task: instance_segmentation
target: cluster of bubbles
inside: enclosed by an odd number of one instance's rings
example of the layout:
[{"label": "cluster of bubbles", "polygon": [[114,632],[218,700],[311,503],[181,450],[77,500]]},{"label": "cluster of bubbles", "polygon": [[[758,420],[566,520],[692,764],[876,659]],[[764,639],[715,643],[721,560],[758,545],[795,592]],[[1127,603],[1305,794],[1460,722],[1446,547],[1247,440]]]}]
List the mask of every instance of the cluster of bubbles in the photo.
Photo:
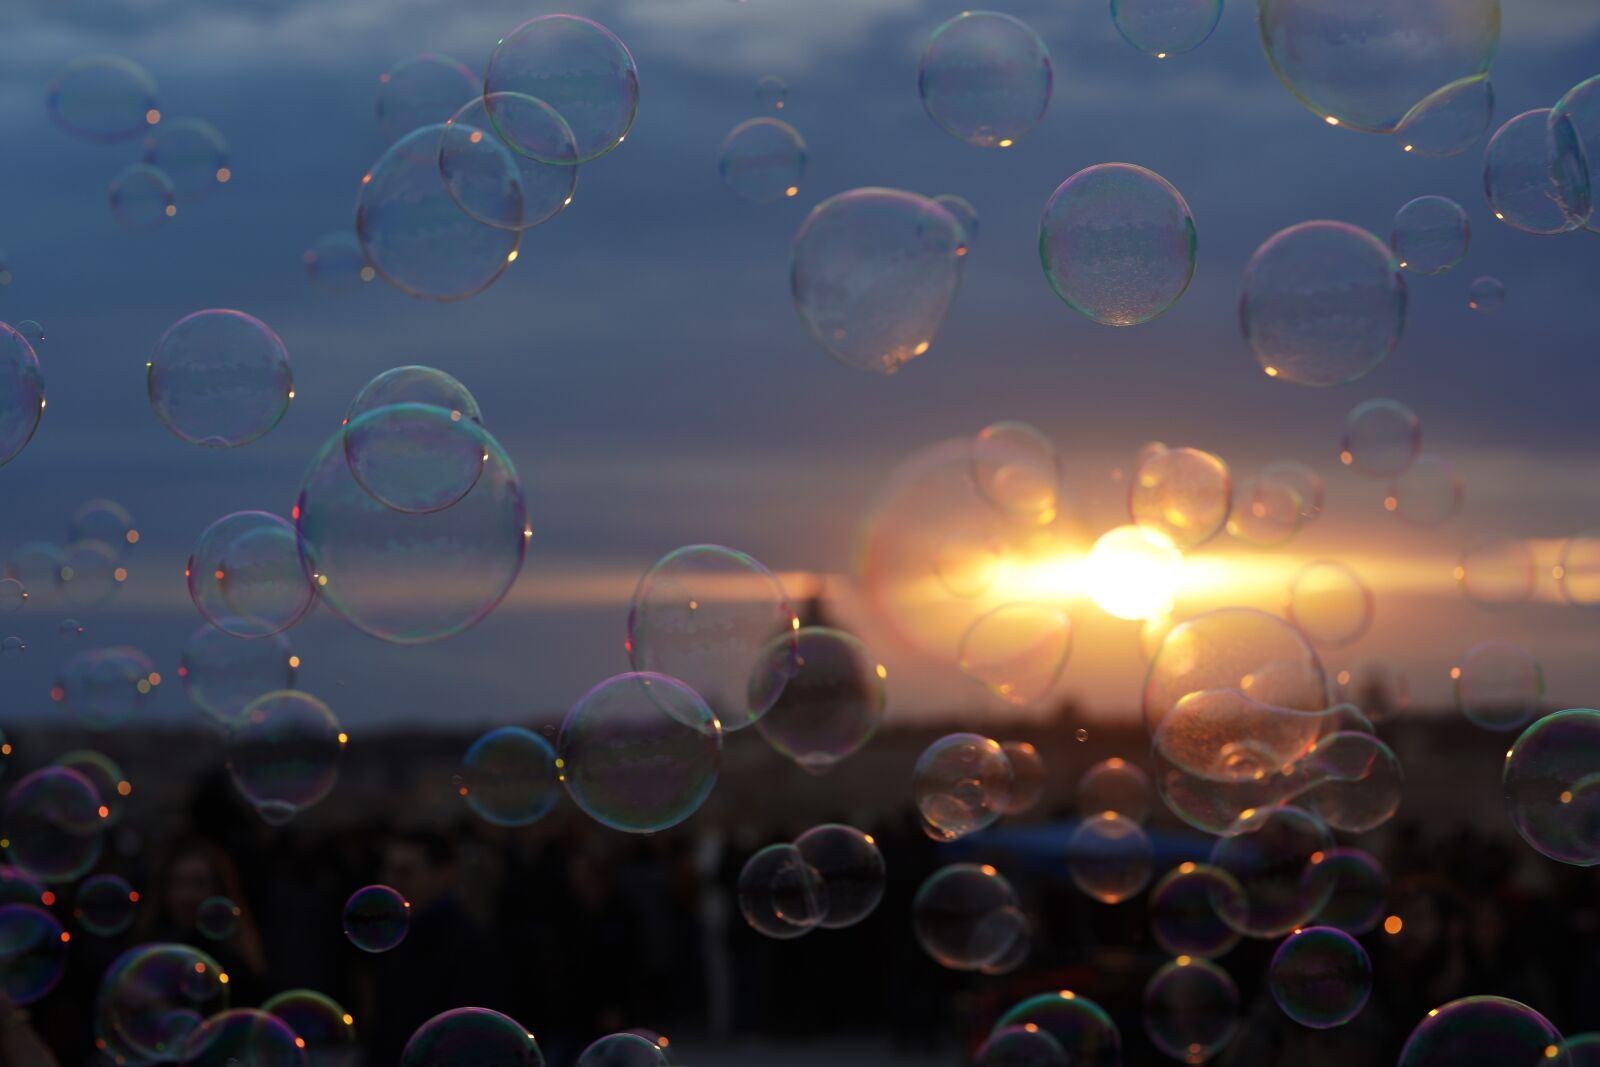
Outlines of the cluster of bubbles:
[{"label": "cluster of bubbles", "polygon": [[884,894],[886,874],[885,862],[873,837],[845,824],[825,824],[810,829],[790,843],[769,845],[752,855],[742,869],[738,883],[738,905],[747,923],[757,932],[778,940],[793,939],[817,929],[841,929],[856,925],[874,912]]}]

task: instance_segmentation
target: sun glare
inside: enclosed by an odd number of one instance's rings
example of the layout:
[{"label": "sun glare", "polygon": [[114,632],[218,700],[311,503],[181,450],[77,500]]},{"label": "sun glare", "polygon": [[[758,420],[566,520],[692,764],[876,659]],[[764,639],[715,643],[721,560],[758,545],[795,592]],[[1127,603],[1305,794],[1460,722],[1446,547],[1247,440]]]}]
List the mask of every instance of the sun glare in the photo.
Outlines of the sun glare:
[{"label": "sun glare", "polygon": [[1087,559],[1086,585],[1091,598],[1105,612],[1120,619],[1139,620],[1160,616],[1171,610],[1180,579],[1183,557],[1171,540],[1159,532],[1135,525],[1113,528],[1099,538]]}]

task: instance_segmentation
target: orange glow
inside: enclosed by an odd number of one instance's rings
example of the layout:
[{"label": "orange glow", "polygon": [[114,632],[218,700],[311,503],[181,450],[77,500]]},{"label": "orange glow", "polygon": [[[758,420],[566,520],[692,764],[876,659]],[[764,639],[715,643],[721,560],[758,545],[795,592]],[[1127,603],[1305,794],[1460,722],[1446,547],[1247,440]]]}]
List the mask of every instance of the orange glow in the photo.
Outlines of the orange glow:
[{"label": "orange glow", "polygon": [[132,790],[132,784],[126,780],[122,780],[117,783],[116,789],[119,795],[125,797],[131,794]]},{"label": "orange glow", "polygon": [[797,186],[790,186],[785,191],[785,196],[791,198],[797,196],[799,190]]},{"label": "orange glow", "polygon": [[1452,667],[1450,670],[1449,675],[1452,680],[1459,680],[1461,676],[1461,669],[1458,667]]},{"label": "orange glow", "polygon": [[168,204],[165,209],[165,213],[167,217],[175,217],[178,208],[173,204]]},{"label": "orange glow", "polygon": [[291,655],[288,662],[290,669],[296,669],[300,667],[301,663],[300,657],[295,655]]},{"label": "orange glow", "polygon": [[46,890],[40,895],[41,903],[47,906],[53,906],[56,902],[56,896],[52,891]]},{"label": "orange glow", "polygon": [[1397,915],[1390,915],[1384,921],[1383,926],[1384,932],[1392,936],[1399,934],[1403,928],[1403,920]]},{"label": "orange glow", "polygon": [[1270,377],[1277,377],[1279,373],[1276,367],[1270,367],[1263,368],[1266,375]]},{"label": "orange glow", "polygon": [[137,544],[140,538],[140,533],[136,530],[129,530],[125,536],[127,543],[132,544]]},{"label": "orange glow", "polygon": [[1324,118],[1326,123],[1331,126],[1337,126],[1340,124],[1340,120],[1333,116],[1328,116]]},{"label": "orange glow", "polygon": [[60,938],[61,942],[66,943],[70,942],[71,938],[71,934],[66,931],[61,931]]},{"label": "orange glow", "polygon": [[220,183],[228,183],[231,179],[231,169],[225,166],[219,168],[216,173],[216,180]]},{"label": "orange glow", "polygon": [[138,903],[140,899],[140,894],[136,891],[130,891],[129,896],[129,902]]},{"label": "orange glow", "polygon": [[1187,861],[1179,865],[1178,869],[1180,873],[1187,874],[1192,873],[1196,868],[1196,864],[1192,862]]},{"label": "orange glow", "polygon": [[146,111],[145,117],[147,124],[152,125],[158,124],[161,118],[161,114],[158,109],[152,108]]},{"label": "orange glow", "polygon": [[926,353],[930,347],[930,342],[926,341],[922,341],[913,348],[913,356],[919,356]]},{"label": "orange glow", "polygon": [[979,868],[985,875],[994,876],[998,874],[997,869],[990,865],[983,865]]},{"label": "orange glow", "polygon": [[1013,139],[1007,138],[1008,139],[1003,139],[998,142],[998,147],[1005,148],[1011,147],[1014,143]]}]

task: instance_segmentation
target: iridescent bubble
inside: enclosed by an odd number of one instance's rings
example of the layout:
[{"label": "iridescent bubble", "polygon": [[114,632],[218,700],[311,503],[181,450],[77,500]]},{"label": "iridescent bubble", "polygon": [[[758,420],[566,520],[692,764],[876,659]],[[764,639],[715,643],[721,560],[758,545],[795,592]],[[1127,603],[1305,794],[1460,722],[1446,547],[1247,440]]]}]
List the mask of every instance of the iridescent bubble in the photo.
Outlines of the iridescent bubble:
[{"label": "iridescent bubble", "polygon": [[160,121],[156,83],[144,68],[124,57],[93,55],[75,59],[54,76],[46,88],[46,105],[50,118],[66,132],[82,139],[99,142],[114,142],[133,138]]},{"label": "iridescent bubble", "polygon": [[1114,25],[1123,39],[1136,48],[1160,59],[1192,50],[1208,40],[1221,18],[1223,7],[1222,0],[1111,0],[1111,13]]},{"label": "iridescent bubble", "polygon": [[1217,957],[1226,954],[1239,942],[1240,934],[1220,918],[1223,909],[1239,915],[1246,905],[1243,889],[1233,875],[1222,869],[1204,864],[1186,862],[1168,872],[1152,889],[1148,901],[1148,912],[1153,936],[1161,947],[1175,956]]},{"label": "iridescent bubble", "polygon": [[132,785],[119,765],[103,753],[90,749],[80,749],[65,753],[55,759],[54,765],[77,771],[90,781],[101,801],[101,828],[110,828],[120,821],[129,796],[132,791]]},{"label": "iridescent bubble", "polygon": [[125,557],[141,538],[130,512],[119,503],[106,499],[94,499],[81,504],[74,512],[67,529],[67,542],[97,541],[105,544]]},{"label": "iridescent bubble", "polygon": [[949,135],[977,146],[1008,148],[1040,122],[1049,104],[1053,82],[1051,59],[1044,41],[1028,25],[1008,15],[986,11],[966,12],[942,24],[933,32],[922,54],[917,83],[925,111]]},{"label": "iridescent bubble", "polygon": [[1503,308],[1506,298],[1506,290],[1504,284],[1490,275],[1477,278],[1470,284],[1468,305],[1470,309],[1486,314],[1493,313]]},{"label": "iridescent bubble", "polygon": [[1353,704],[1374,724],[1382,723],[1408,708],[1411,700],[1408,680],[1402,668],[1396,662],[1376,657],[1367,657],[1337,675],[1337,699],[1341,702]]},{"label": "iridescent bubble", "polygon": [[745,553],[715,545],[698,544],[677,549],[662,557],[642,576],[630,603],[625,644],[633,668],[667,675],[685,683],[703,698],[727,732],[742,730],[761,719],[781,695],[789,678],[799,668],[798,620],[780,580],[760,562]]},{"label": "iridescent bubble", "polygon": [[458,791],[472,810],[491,824],[499,826],[526,826],[538,821],[552,810],[560,794],[554,749],[542,736],[522,727],[508,726],[492,730],[478,738],[467,751],[462,763]]},{"label": "iridescent bubble", "polygon": [[1282,83],[1301,103],[1329,123],[1367,132],[1388,133],[1398,128],[1415,105],[1443,86],[1488,73],[1500,39],[1500,5],[1498,0],[1423,0],[1397,7],[1382,0],[1360,0],[1331,7],[1316,0],[1261,0],[1259,25],[1264,52]]},{"label": "iridescent bubble", "polygon": [[1449,461],[1430,453],[1423,453],[1391,483],[1385,498],[1385,508],[1412,525],[1422,527],[1437,526],[1454,517],[1461,510],[1465,487]]},{"label": "iridescent bubble", "polygon": [[1013,773],[1013,783],[1010,799],[1005,811],[1007,815],[1023,814],[1037,805],[1043,794],[1045,767],[1035,746],[1028,742],[1002,741],[1002,749],[1011,765]]},{"label": "iridescent bubble", "polygon": [[[1319,712],[1326,707],[1326,682],[1320,659],[1300,633],[1277,617],[1251,609],[1229,608],[1202,615],[1179,624],[1170,631],[1151,663],[1145,685],[1143,704],[1145,720],[1153,737],[1169,710],[1186,696],[1208,690],[1234,689],[1261,703],[1280,708]],[[1304,738],[1306,749],[1321,727],[1313,723]]]},{"label": "iridescent bubble", "polygon": [[1018,897],[1008,881],[994,867],[955,863],[941,868],[924,880],[913,901],[913,923],[917,940],[930,957],[943,966],[956,970],[977,970],[1006,953],[1020,930],[1011,917],[1019,907]]},{"label": "iridescent bubble", "polygon": [[979,973],[990,976],[999,976],[1013,973],[1029,960],[1033,949],[1033,924],[1021,910],[1014,908],[1004,908],[994,914],[988,923],[999,932],[985,937],[994,940],[1010,940],[1010,946],[988,962],[978,968]]},{"label": "iridescent bubble", "polygon": [[810,773],[822,774],[863,747],[874,735],[887,709],[886,670],[859,639],[841,630],[818,626],[802,628],[791,635],[779,634],[769,642],[750,679],[752,691],[765,694],[781,684],[782,692],[756,724],[756,729],[773,748]]},{"label": "iridescent bubble", "polygon": [[771,75],[760,77],[757,83],[755,94],[758,103],[766,107],[781,111],[786,105],[788,86],[784,79]]},{"label": "iridescent bubble", "polygon": [[1470,244],[1471,229],[1467,214],[1458,203],[1445,197],[1428,195],[1416,198],[1405,204],[1395,216],[1389,244],[1401,268],[1415,274],[1436,275],[1445,273],[1462,262]]},{"label": "iridescent bubble", "polygon": [[544,1058],[532,1034],[519,1023],[507,1016],[484,1008],[469,1007],[454,1009],[433,1017],[415,1031],[402,1052],[399,1067],[459,1067],[463,1064],[493,1064],[497,1067],[544,1067]]},{"label": "iridescent bubble", "polygon": [[1017,706],[1029,706],[1051,695],[1072,649],[1073,623],[1063,611],[1049,605],[1020,603],[1003,605],[977,618],[962,636],[957,649],[957,662],[961,671],[1007,702]]},{"label": "iridescent bubble", "polygon": [[732,129],[722,143],[718,163],[719,172],[725,184],[736,194],[756,204],[767,204],[797,196],[808,163],[808,151],[804,139],[790,124],[774,118],[761,117],[744,121]]},{"label": "iridescent bubble", "polygon": [[173,186],[175,203],[182,205],[202,201],[219,185],[231,180],[231,171],[228,165],[228,145],[220,132],[212,123],[196,118],[165,119],[146,133],[143,142],[143,161],[165,174]]},{"label": "iridescent bubble", "polygon": [[1297,807],[1283,806],[1250,812],[1213,846],[1210,863],[1232,875],[1244,891],[1243,907],[1229,906],[1218,900],[1221,919],[1247,937],[1276,938],[1308,922],[1326,903],[1333,890],[1333,878],[1320,866],[1335,844],[1326,826],[1315,816]]},{"label": "iridescent bubble", "polygon": [[886,877],[885,862],[873,837],[852,827],[840,824],[823,824],[806,831],[795,840],[794,846],[805,865],[821,879],[822,896],[827,905],[818,925],[831,929],[847,928],[863,920],[876,909],[884,893]]},{"label": "iridescent bubble", "polygon": [[973,1061],[974,1067],[1068,1067],[1069,1061],[1060,1044],[1050,1033],[1035,1026],[1011,1026],[998,1029],[991,1033],[975,1053]]},{"label": "iridescent bubble", "polygon": [[1202,1063],[1221,1052],[1233,1038],[1240,1026],[1239,992],[1228,974],[1209,960],[1185,955],[1163,965],[1149,980],[1143,993],[1143,1017],[1145,1029],[1153,1044],[1167,1056],[1189,1064]]},{"label": "iridescent bubble", "polygon": [[587,1046],[577,1059],[575,1067],[664,1067],[669,1062],[665,1053],[655,1042],[640,1034],[629,1032],[622,1032],[604,1036]]},{"label": "iridescent bubble", "polygon": [[397,142],[419,128],[445,122],[465,103],[482,93],[482,84],[472,70],[449,56],[435,53],[424,53],[401,61],[379,76],[375,118],[386,141]]},{"label": "iridescent bubble", "polygon": [[1061,484],[1060,458],[1054,445],[1044,434],[1026,423],[1006,421],[991,424],[978,433],[973,443],[971,476],[978,494],[1008,518],[1024,526],[1045,526],[1054,521],[1059,511]]},{"label": "iridescent bubble", "polygon": [[150,231],[160,227],[177,212],[175,189],[169,177],[161,169],[145,164],[134,164],[125,168],[113,179],[108,188],[108,202],[114,220],[125,229],[136,231]]},{"label": "iridescent bubble", "polygon": [[1112,757],[1092,765],[1079,780],[1076,791],[1078,809],[1085,817],[1108,812],[1117,814],[1137,824],[1145,824],[1151,812],[1152,798],[1149,777],[1136,765],[1119,757]]},{"label": "iridescent bubble", "polygon": [[797,312],[812,337],[837,360],[855,368],[889,375],[930,348],[955,296],[960,281],[963,232],[960,223],[947,210],[928,198],[906,191],[868,187],[845,192],[822,202],[810,212],[794,237],[791,262],[791,291]]},{"label": "iridescent bubble", "polygon": [[1490,640],[1474,646],[1464,656],[1460,665],[1451,671],[1457,705],[1473,724],[1483,729],[1499,732],[1519,729],[1541,713],[1545,685],[1542,667],[1530,652],[1521,646],[1501,640]]},{"label": "iridescent bubble", "polygon": [[1415,105],[1402,121],[1394,135],[1405,152],[1427,157],[1442,158],[1460,155],[1479,142],[1491,128],[1495,107],[1495,95],[1491,81],[1486,77],[1471,77],[1453,83],[1437,90]]},{"label": "iridescent bubble", "polygon": [[1600,604],[1600,530],[1589,529],[1579,532],[1563,544],[1554,574],[1563,596],[1569,603],[1580,606],[1592,606]]},{"label": "iridescent bubble", "polygon": [[380,417],[387,408],[379,408],[353,420],[326,441],[303,477],[295,510],[303,570],[313,576],[319,599],[357,629],[393,644],[418,644],[454,636],[488,615],[508,592],[522,566],[526,542],[531,535],[524,498],[514,466],[495,438],[468,418],[457,424],[487,457],[477,483],[455,506],[425,514],[409,514],[387,507],[364,489],[351,472],[344,446],[347,431],[362,434],[364,421]]},{"label": "iridescent bubble", "polygon": [[158,943],[137,946],[123,953],[103,972],[93,1009],[96,1038],[106,1043],[106,1051],[140,1063],[172,1061],[179,1058],[186,1041],[201,1025],[203,1020],[227,1008],[227,975],[213,958],[201,950],[182,944]]},{"label": "iridescent bubble", "polygon": [[308,989],[295,989],[276,994],[263,1003],[262,1010],[282,1021],[303,1042],[308,1067],[353,1067],[357,1060],[357,1041],[352,1017],[336,1002],[322,993]]},{"label": "iridescent bubble", "polygon": [[61,637],[68,639],[72,639],[82,636],[86,631],[86,627],[76,619],[69,618],[61,621],[58,627],[58,632]]},{"label": "iridescent bubble", "polygon": [[1363,730],[1342,730],[1325,736],[1294,770],[1307,787],[1295,790],[1296,802],[1321,818],[1330,828],[1348,833],[1363,833],[1386,823],[1396,813],[1402,796],[1403,774],[1399,760],[1387,745]]},{"label": "iridescent bubble", "polygon": [[1273,547],[1287,543],[1298,533],[1305,518],[1307,506],[1300,492],[1293,484],[1267,474],[1260,474],[1240,482],[1235,488],[1232,506],[1227,523],[1227,530],[1234,538],[1259,547]]},{"label": "iridescent bubble", "polygon": [[1085,817],[1068,840],[1066,850],[1070,876],[1077,887],[1088,896],[1105,904],[1117,904],[1136,896],[1148,883],[1152,872],[1153,852],[1149,838],[1137,823],[1108,809],[1100,814]]},{"label": "iridescent bubble", "polygon": [[0,990],[10,1003],[20,1006],[29,1005],[41,999],[57,986],[64,974],[67,962],[67,943],[70,937],[55,918],[43,908],[28,904],[8,904],[0,907]]},{"label": "iridescent bubble", "polygon": [[[461,210],[479,222],[503,230],[525,230],[548,221],[570,205],[576,190],[578,168],[574,163],[578,149],[574,135],[561,115],[546,102],[516,93],[500,93],[473,97],[445,123],[438,150],[438,164],[445,189]],[[521,198],[506,196],[504,160],[508,149],[521,184]],[[541,143],[562,162],[545,162],[515,151],[517,144]]]},{"label": "iridescent bubble", "polygon": [[755,853],[744,865],[738,881],[738,903],[746,922],[757,932],[776,939],[792,939],[803,935],[818,927],[830,908],[830,900],[823,877],[792,844],[773,844]]},{"label": "iridescent bubble", "polygon": [[1042,268],[1054,291],[1069,307],[1093,321],[1112,326],[1129,326],[1147,322],[1167,312],[1185,292],[1194,274],[1197,243],[1193,214],[1179,191],[1157,173],[1132,164],[1104,163],[1081,170],[1060,184],[1047,203],[1042,217],[1039,243]]},{"label": "iridescent bubble", "polygon": [[1408,1036],[1397,1062],[1399,1067],[1514,1067],[1542,1065],[1568,1067],[1561,1054],[1562,1035],[1541,1013],[1521,1002],[1496,996],[1472,996],[1452,1001],[1430,1011]]},{"label": "iridescent bubble", "polygon": [[4,832],[9,860],[22,872],[48,884],[70,883],[82,877],[100,859],[103,843],[102,803],[91,781],[76,770],[53,766],[39,769],[18,780],[8,792],[4,812]]},{"label": "iridescent bubble", "polygon": [[1345,647],[1359,640],[1371,626],[1375,605],[1372,592],[1354,569],[1341,562],[1322,560],[1306,564],[1292,579],[1288,593],[1288,612],[1290,620],[1317,645],[1332,648]]},{"label": "iridescent bubble", "polygon": [[157,342],[147,368],[147,389],[152,409],[163,424],[180,439],[206,447],[234,447],[250,443],[270,431],[282,419],[294,394],[293,377],[284,343],[264,322],[237,310],[213,309],[192,313],[173,324]]},{"label": "iridescent bubble", "polygon": [[[418,127],[391,146],[363,177],[357,201],[354,228],[369,265],[389,284],[411,296],[434,301],[456,301],[475,295],[490,286],[515,259],[522,231],[485,225],[464,212],[447,190],[439,166],[439,148],[446,129],[442,124]],[[504,219],[522,219],[524,195],[514,155],[499,139],[483,138],[481,166],[497,165],[499,199],[493,210],[478,202],[476,210]],[[477,187],[491,188],[486,176]]]},{"label": "iridescent bubble", "polygon": [[411,515],[439,512],[456,504],[471,491],[486,468],[487,457],[480,443],[481,427],[463,427],[464,413],[429,404],[407,403],[390,405],[372,411],[344,428],[344,447],[350,473],[368,493],[385,506]]},{"label": "iridescent bubble", "polygon": [[1343,1025],[1353,1019],[1365,1005],[1372,991],[1372,966],[1366,952],[1355,939],[1343,931],[1326,926],[1315,926],[1297,930],[1281,943],[1271,960],[1268,982],[1273,998],[1285,1015],[1301,1025],[1315,1029],[1327,1029]]},{"label": "iridescent bubble", "polygon": [[160,679],[150,660],[138,650],[127,646],[86,650],[69,658],[61,668],[51,694],[77,725],[93,730],[107,730],[132,720],[145,704],[146,699]]},{"label": "iridescent bubble", "polygon": [[1011,765],[998,742],[976,734],[952,733],[934,742],[919,757],[913,770],[913,795],[923,820],[947,839],[952,840],[993,824],[1005,811],[1009,804],[1013,780]]},{"label": "iridescent bubble", "polygon": [[132,925],[136,916],[139,897],[126,880],[115,874],[101,873],[85,879],[77,888],[74,896],[73,915],[79,925],[89,933],[103,937],[114,937],[128,930]]},{"label": "iridescent bubble", "polygon": [[1343,223],[1323,220],[1303,223],[1279,232],[1258,248],[1244,272],[1239,316],[1244,337],[1267,375],[1297,384],[1320,387],[1344,384],[1360,379],[1381,364],[1396,349],[1404,329],[1407,305],[1407,286],[1388,246],[1366,231]]},{"label": "iridescent bubble", "polygon": [[39,423],[45,404],[44,380],[37,356],[32,346],[23,335],[9,325],[0,322],[0,466],[14,459],[30,441]]},{"label": "iridescent bubble", "polygon": [[1569,117],[1537,108],[1510,119],[1492,137],[1485,151],[1483,178],[1484,189],[1494,216],[1514,229],[1541,235],[1561,234],[1584,226],[1593,212],[1588,165],[1576,131]]},{"label": "iridescent bubble", "polygon": [[556,743],[557,765],[568,793],[584,812],[608,827],[632,833],[651,833],[676,825],[692,815],[710,794],[720,770],[723,736],[718,719],[695,691],[670,676],[643,672],[618,675],[598,684],[573,705],[563,723]]},{"label": "iridescent bubble", "polygon": [[343,932],[351,944],[365,952],[376,954],[389,951],[397,946],[405,939],[411,918],[410,905],[399,892],[385,885],[370,885],[354,891],[345,903],[342,920]]},{"label": "iridescent bubble", "polygon": [[1570,1067],[1596,1067],[1600,1062],[1600,1032],[1591,1032],[1568,1037],[1560,1047],[1560,1052],[1566,1056]]},{"label": "iridescent bubble", "polygon": [[464,384],[446,372],[422,365],[405,365],[389,369],[374,377],[358,392],[345,412],[343,424],[347,426],[364,414],[382,407],[405,404],[425,404],[460,413],[462,417],[479,424],[484,423],[483,414],[476,399]]},{"label": "iridescent bubble", "polygon": [[1526,842],[1540,853],[1559,862],[1580,866],[1600,865],[1600,776],[1595,758],[1600,752],[1600,712],[1588,709],[1569,709],[1543,717],[1527,728],[1507,752],[1503,773],[1506,806],[1513,825]]},{"label": "iridescent bubble", "polygon": [[962,247],[969,253],[975,243],[979,228],[979,217],[976,209],[972,203],[958,194],[938,194],[933,198],[934,202],[945,208],[957,221],[962,231]]},{"label": "iridescent bubble", "polygon": [[639,81],[633,59],[623,42],[602,25],[579,16],[559,14],[536,17],[523,23],[499,40],[489,62],[483,86],[486,96],[504,92],[523,94],[545,102],[565,119],[576,142],[576,156],[567,156],[568,146],[548,133],[524,139],[500,120],[500,109],[491,102],[490,113],[504,138],[520,153],[551,164],[585,163],[607,153],[622,142],[634,120],[639,100]]},{"label": "iridescent bubble", "polygon": [[310,807],[326,797],[335,784],[347,738],[329,706],[309,694],[291,689],[262,695],[247,706],[228,736],[225,749],[227,770],[240,793],[260,810],[275,805],[286,806],[291,812]]},{"label": "iridescent bubble", "polygon": [[205,937],[214,941],[223,941],[232,937],[237,930],[242,911],[241,907],[228,897],[217,895],[203,899],[196,912],[196,928]]},{"label": "iridescent bubble", "polygon": [[1393,399],[1378,398],[1357,404],[1346,416],[1340,448],[1340,462],[1364,474],[1376,477],[1393,476],[1406,469],[1416,458],[1421,446],[1421,422],[1410,408]]},{"label": "iridescent bubble", "polygon": [[352,231],[335,231],[322,235],[302,256],[308,279],[318,288],[330,293],[346,293],[355,291],[375,277],[375,271],[368,265],[359,240]]},{"label": "iridescent bubble", "polygon": [[37,320],[26,319],[19,322],[15,328],[36,349],[46,341],[45,329]]},{"label": "iridescent bubble", "polygon": [[1186,447],[1161,450],[1148,455],[1139,465],[1129,487],[1128,506],[1130,518],[1139,525],[1166,535],[1177,547],[1186,549],[1200,545],[1223,530],[1231,508],[1232,490],[1231,476],[1225,461],[1209,452]]},{"label": "iridescent bubble", "polygon": [[187,1035],[179,1051],[181,1062],[189,1067],[305,1067],[306,1059],[300,1039],[283,1021],[262,1010],[250,1008],[235,1008],[210,1016]]},{"label": "iridescent bubble", "polygon": [[21,609],[28,598],[28,593],[22,582],[11,578],[0,579],[0,613],[11,614]]},{"label": "iridescent bubble", "polygon": [[1054,1037],[1067,1054],[1067,1062],[1075,1067],[1120,1067],[1122,1060],[1122,1045],[1117,1028],[1105,1011],[1094,1001],[1067,989],[1027,998],[1010,1008],[995,1024],[995,1029],[1032,1024]]},{"label": "iridescent bubble", "polygon": [[1332,876],[1334,889],[1327,902],[1314,919],[1319,925],[1337,928],[1348,934],[1359,936],[1375,930],[1386,911],[1389,882],[1384,870],[1370,854],[1355,847],[1338,847],[1326,856],[1322,864],[1324,876]]},{"label": "iridescent bubble", "polygon": [[1525,540],[1501,534],[1492,534],[1479,537],[1466,544],[1454,573],[1458,585],[1467,598],[1480,606],[1499,607],[1528,600],[1533,594],[1537,582],[1536,564],[1532,550]]},{"label": "iridescent bubble", "polygon": [[[1549,119],[1553,134],[1565,123],[1569,123],[1576,136],[1588,165],[1592,184],[1597,165],[1595,161],[1600,159],[1600,76],[1594,76],[1580,83],[1567,92],[1552,110]],[[1592,231],[1600,232],[1600,220],[1591,216],[1586,226]]]},{"label": "iridescent bubble", "polygon": [[116,552],[109,546],[97,541],[83,541],[68,545],[62,550],[57,578],[57,587],[66,601],[74,605],[95,606],[103,604],[111,598],[127,577],[126,568],[120,566]]},{"label": "iridescent bubble", "polygon": [[299,537],[295,527],[278,516],[258,511],[237,512],[214,521],[197,539],[185,568],[190,596],[198,610],[213,626],[238,638],[259,638],[276,634],[299,622],[315,603],[317,593],[302,567]]},{"label": "iridescent bubble", "polygon": [[54,895],[41,883],[12,866],[0,865],[0,904],[24,903],[31,904],[42,904],[54,899]]},{"label": "iridescent bubble", "polygon": [[[232,631],[203,624],[193,632],[186,645],[178,671],[186,696],[199,710],[214,722],[225,727],[235,724],[248,704],[265,693],[294,688],[299,657],[294,655],[286,637],[279,634],[256,640],[241,639]],[[250,628],[241,619],[228,622],[234,630]]]}]

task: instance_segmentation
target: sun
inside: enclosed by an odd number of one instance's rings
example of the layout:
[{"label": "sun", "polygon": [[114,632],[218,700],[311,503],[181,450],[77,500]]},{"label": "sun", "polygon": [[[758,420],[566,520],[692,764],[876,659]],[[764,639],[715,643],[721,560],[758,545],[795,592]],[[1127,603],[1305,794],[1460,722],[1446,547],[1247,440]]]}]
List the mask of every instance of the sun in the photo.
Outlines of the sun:
[{"label": "sun", "polygon": [[1135,525],[1113,528],[1100,537],[1089,554],[1086,567],[1086,588],[1096,605],[1112,616],[1127,620],[1142,620],[1160,616],[1170,611],[1180,579],[1183,557],[1172,541],[1160,532]]}]

